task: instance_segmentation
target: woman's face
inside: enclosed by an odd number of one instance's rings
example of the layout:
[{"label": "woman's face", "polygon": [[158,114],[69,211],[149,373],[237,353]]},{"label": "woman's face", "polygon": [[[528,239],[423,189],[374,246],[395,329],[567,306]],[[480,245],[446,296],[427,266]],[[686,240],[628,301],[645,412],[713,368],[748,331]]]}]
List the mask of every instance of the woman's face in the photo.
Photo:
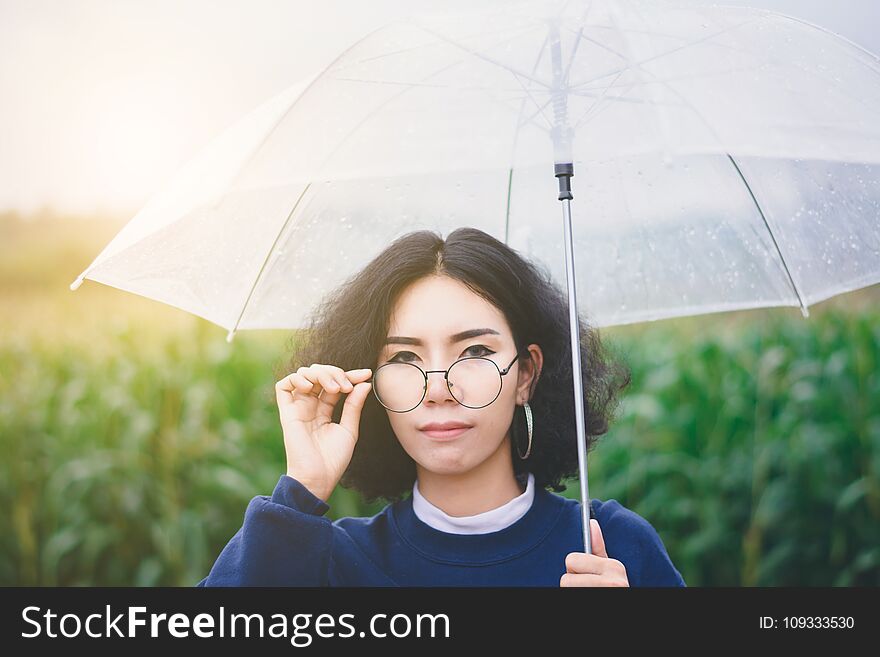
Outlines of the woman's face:
[{"label": "woman's face", "polygon": [[[461,357],[484,356],[494,361],[502,371],[514,358],[516,351],[511,330],[501,311],[458,281],[445,276],[428,276],[414,283],[401,294],[391,315],[388,336],[389,341],[380,352],[377,367],[389,361],[401,361],[415,364],[423,370],[445,370]],[[516,405],[529,400],[529,385],[533,377],[533,366],[521,355],[501,379],[501,390],[494,402],[481,408],[470,408],[459,404],[449,391],[443,372],[429,374],[425,397],[415,409],[405,413],[388,412],[390,423],[404,450],[423,468],[439,474],[458,474],[466,472],[503,450],[509,450],[509,430]],[[464,422],[471,427],[452,438],[433,437],[421,430],[427,423]],[[487,333],[452,342],[452,336],[473,329],[489,329]],[[540,372],[542,361],[540,347],[531,344],[529,348]]]}]

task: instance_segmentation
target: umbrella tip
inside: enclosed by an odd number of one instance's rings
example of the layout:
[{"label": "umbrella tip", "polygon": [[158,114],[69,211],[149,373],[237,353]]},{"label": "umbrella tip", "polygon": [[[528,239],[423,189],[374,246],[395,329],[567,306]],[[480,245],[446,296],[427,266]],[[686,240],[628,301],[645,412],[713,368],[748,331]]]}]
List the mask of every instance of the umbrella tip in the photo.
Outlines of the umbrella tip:
[{"label": "umbrella tip", "polygon": [[235,330],[233,329],[228,332],[226,339],[227,343],[231,343],[233,341],[234,333],[235,335]]},{"label": "umbrella tip", "polygon": [[71,283],[69,287],[71,291],[74,291],[78,289],[81,285],[83,281],[84,280],[82,276],[80,276],[72,283]]},{"label": "umbrella tip", "polygon": [[801,310],[803,318],[808,318],[809,316],[809,312],[806,306],[801,306]]}]

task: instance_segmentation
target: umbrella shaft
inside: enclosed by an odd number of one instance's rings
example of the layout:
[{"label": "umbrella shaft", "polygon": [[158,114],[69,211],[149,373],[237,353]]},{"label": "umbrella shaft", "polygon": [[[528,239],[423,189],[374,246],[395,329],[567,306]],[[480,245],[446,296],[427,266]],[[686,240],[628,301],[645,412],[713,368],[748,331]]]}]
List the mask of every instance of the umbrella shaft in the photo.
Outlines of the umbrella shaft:
[{"label": "umbrella shaft", "polygon": [[591,554],[589,500],[583,386],[581,360],[579,320],[577,308],[577,301],[575,281],[575,269],[570,205],[571,198],[562,198],[563,213],[566,274],[568,292],[573,381],[579,469],[581,506],[585,552]]}]

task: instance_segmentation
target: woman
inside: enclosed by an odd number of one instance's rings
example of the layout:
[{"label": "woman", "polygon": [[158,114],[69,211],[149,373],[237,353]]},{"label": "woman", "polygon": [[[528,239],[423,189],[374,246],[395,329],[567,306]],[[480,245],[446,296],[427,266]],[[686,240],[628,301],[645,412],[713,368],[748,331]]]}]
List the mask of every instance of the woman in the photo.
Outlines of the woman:
[{"label": "woman", "polygon": [[[580,503],[555,494],[565,489],[561,481],[578,473],[567,300],[546,273],[494,238],[473,228],[460,228],[444,239],[430,231],[415,231],[396,240],[316,310],[306,341],[300,343],[275,388],[288,463],[271,496],[255,496],[248,506],[242,527],[231,539],[200,586],[432,586],[685,586],[656,532],[646,520],[613,500],[591,500],[592,555],[584,553]],[[582,324],[581,343],[589,447],[607,430],[620,391],[630,383],[629,371],[607,357],[597,333]],[[383,497],[390,502],[375,517],[326,519],[327,501],[337,484],[358,490],[369,502]]]}]

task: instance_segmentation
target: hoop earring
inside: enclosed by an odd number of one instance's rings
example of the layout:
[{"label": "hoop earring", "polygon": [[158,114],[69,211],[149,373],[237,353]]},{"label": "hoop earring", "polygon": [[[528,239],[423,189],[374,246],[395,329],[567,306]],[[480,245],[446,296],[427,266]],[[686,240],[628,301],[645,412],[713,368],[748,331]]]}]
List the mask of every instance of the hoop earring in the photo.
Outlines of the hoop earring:
[{"label": "hoop earring", "polygon": [[516,448],[520,459],[524,460],[528,458],[530,454],[532,446],[533,426],[533,419],[532,412],[528,403],[529,402],[524,402],[523,406],[525,412],[528,429],[528,435],[529,439],[527,451],[526,451],[525,455],[519,453],[518,445]]}]

